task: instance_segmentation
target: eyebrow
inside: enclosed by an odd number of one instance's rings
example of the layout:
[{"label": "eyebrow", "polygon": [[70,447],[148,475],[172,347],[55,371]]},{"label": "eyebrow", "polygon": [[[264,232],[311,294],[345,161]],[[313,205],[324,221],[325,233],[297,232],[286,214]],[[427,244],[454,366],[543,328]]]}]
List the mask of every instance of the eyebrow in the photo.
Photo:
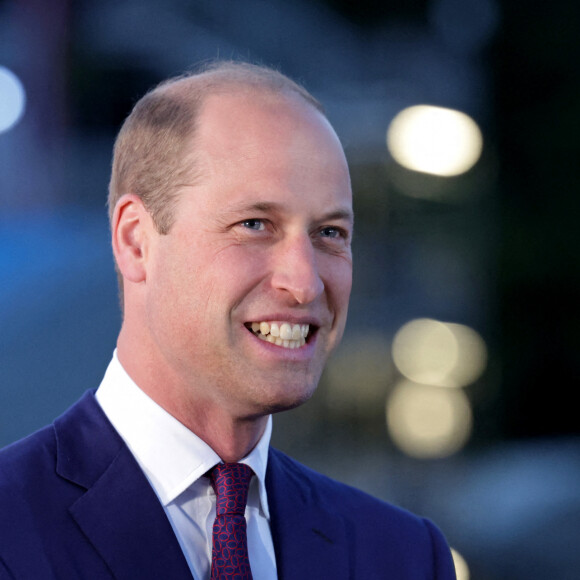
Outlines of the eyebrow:
[{"label": "eyebrow", "polygon": [[325,220],[340,220],[342,219],[350,222],[354,222],[354,214],[352,210],[342,209],[337,210],[324,215],[323,218]]},{"label": "eyebrow", "polygon": [[[266,213],[271,212],[279,213],[283,211],[284,207],[282,204],[274,202],[266,202],[261,201],[253,203],[243,203],[235,205],[228,209],[228,212],[233,213],[248,211],[257,211]],[[331,220],[344,220],[354,223],[354,214],[351,208],[339,208],[321,216],[320,221]]]}]

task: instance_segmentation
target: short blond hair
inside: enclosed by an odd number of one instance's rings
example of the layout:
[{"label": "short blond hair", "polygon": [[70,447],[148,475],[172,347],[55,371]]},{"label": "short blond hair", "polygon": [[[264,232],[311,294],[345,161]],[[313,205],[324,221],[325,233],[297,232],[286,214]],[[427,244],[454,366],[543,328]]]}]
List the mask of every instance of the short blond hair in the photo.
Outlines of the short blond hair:
[{"label": "short blond hair", "polygon": [[324,114],[321,104],[303,87],[286,76],[272,68],[243,62],[229,61],[216,61],[197,71],[164,81],[141,98],[123,124],[115,143],[108,201],[109,215],[111,220],[117,202],[124,193],[133,193],[141,198],[158,231],[163,234],[168,233],[173,223],[178,192],[183,185],[190,185],[197,179],[195,157],[195,150],[191,151],[202,105],[207,97],[219,93],[250,89],[280,95],[298,94],[305,101]]}]

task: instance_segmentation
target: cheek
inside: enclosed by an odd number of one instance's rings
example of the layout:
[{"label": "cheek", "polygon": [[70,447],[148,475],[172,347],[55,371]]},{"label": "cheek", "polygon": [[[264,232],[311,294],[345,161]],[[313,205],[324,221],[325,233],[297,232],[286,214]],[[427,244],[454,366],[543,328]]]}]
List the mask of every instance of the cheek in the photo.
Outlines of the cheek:
[{"label": "cheek", "polygon": [[241,245],[234,245],[227,248],[215,255],[207,270],[215,286],[214,291],[233,297],[237,295],[241,298],[260,283],[268,269],[268,256],[264,249]]},{"label": "cheek", "polygon": [[346,314],[352,286],[352,264],[346,260],[341,259],[339,260],[331,260],[325,267],[325,271],[326,275],[323,275],[326,291],[333,306],[337,311],[339,315],[343,310]]},{"label": "cheek", "polygon": [[169,243],[174,240],[168,240],[156,255],[147,283],[149,287],[148,292],[149,312],[161,318],[160,323],[172,327],[176,331],[186,325],[194,323],[192,319],[199,308],[200,290],[198,286],[204,271],[203,265],[198,258],[198,253],[194,250],[185,251],[183,244]]}]

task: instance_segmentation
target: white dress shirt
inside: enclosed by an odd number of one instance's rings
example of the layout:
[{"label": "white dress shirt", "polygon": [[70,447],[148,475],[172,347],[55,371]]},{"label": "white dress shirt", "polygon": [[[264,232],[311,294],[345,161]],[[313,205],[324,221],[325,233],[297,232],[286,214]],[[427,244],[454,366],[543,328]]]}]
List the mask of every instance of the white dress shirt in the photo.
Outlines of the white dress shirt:
[{"label": "white dress shirt", "polygon": [[[193,574],[195,580],[210,580],[212,528],[215,517],[215,495],[208,478],[203,476],[215,465],[221,461],[219,456],[203,441],[144,393],[133,381],[120,364],[115,351],[113,358],[97,391],[96,398],[106,415],[132,452],[162,504]],[[272,427],[271,416],[263,435],[255,448],[241,462],[250,466],[256,475],[251,480],[246,511],[249,557],[254,580],[273,580],[277,578],[275,556],[269,522],[269,513],[265,483],[268,450]]]}]

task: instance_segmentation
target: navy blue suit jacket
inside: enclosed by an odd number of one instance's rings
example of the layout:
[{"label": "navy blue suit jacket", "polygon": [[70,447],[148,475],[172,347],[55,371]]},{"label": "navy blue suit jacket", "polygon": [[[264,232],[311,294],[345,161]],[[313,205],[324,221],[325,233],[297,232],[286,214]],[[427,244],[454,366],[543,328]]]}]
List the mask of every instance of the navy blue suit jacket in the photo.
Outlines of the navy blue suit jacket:
[{"label": "navy blue suit jacket", "polygon": [[[115,578],[121,580],[191,579],[191,575],[173,530],[158,499],[129,450],[106,417],[91,391],[50,426],[0,451],[0,578],[22,580],[95,580]],[[266,480],[279,578],[283,580],[330,579],[449,580],[455,578],[448,547],[438,529],[431,523],[307,469],[278,451],[271,449]]]}]

